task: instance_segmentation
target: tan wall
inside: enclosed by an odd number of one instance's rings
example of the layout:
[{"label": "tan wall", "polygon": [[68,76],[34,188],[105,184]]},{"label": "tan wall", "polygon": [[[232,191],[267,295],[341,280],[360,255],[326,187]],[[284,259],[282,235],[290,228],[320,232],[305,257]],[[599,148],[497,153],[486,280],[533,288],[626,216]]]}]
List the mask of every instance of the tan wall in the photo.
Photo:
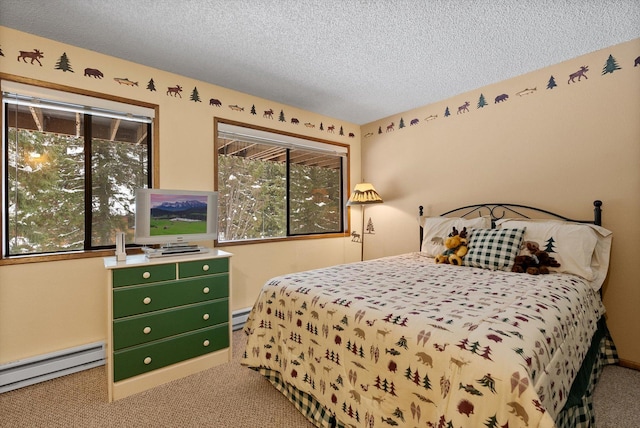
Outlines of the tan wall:
[{"label": "tan wall", "polygon": [[[169,188],[213,189],[214,172],[213,116],[221,117],[351,145],[351,182],[358,181],[360,174],[360,143],[359,126],[202,82],[13,30],[0,26],[1,47],[4,56],[0,56],[0,73],[8,74],[151,103],[159,105],[160,166],[160,187]],[[101,258],[0,266],[0,364],[104,339],[106,332],[106,274]],[[251,307],[261,287],[273,275],[358,260],[360,248],[347,237],[223,248],[235,254],[232,260],[232,309]],[[43,51],[42,66],[17,61],[18,51]],[[63,53],[67,53],[73,72],[58,71],[55,67]],[[84,76],[84,68],[97,68],[105,74],[103,80]],[[182,98],[166,96],[167,86],[183,86]],[[140,83],[136,86],[120,85],[113,80],[116,76]],[[189,101],[194,86],[198,89],[202,102]],[[263,118],[262,112],[271,108],[275,111],[274,120]],[[207,105],[210,98],[218,99],[224,104],[220,108]],[[147,83],[153,77],[157,89],[154,93],[146,89]],[[244,112],[233,112],[228,106],[235,104],[244,106]],[[277,121],[280,110],[284,111],[287,123]],[[330,125],[335,125],[336,131],[333,135],[325,130]],[[299,118],[300,125],[290,124],[291,117]],[[249,114],[252,104],[256,107],[258,115]],[[314,129],[304,126],[305,122],[315,123]],[[345,136],[340,136],[337,131],[342,125]],[[322,121],[325,131],[318,130]],[[356,138],[346,137],[352,131]]]},{"label": "tan wall", "polygon": [[[640,265],[637,261],[637,246],[640,241],[640,66],[634,68],[634,60],[640,53],[640,38],[559,64],[362,126],[363,171],[385,200],[384,205],[367,208],[375,223],[376,235],[370,237],[367,252],[371,258],[417,250],[417,206],[424,205],[426,214],[435,215],[457,206],[485,202],[508,202],[537,206],[575,218],[592,219],[592,200],[603,200],[603,224],[614,232],[611,264],[608,279],[604,287],[604,300],[608,313],[608,323],[622,359],[640,368]],[[568,84],[568,76],[584,65],[588,66],[587,79]],[[602,76],[603,67],[611,53],[621,69]],[[509,100],[495,104],[495,97],[505,92]],[[554,89],[545,89],[552,74],[557,84]],[[457,108],[470,101],[469,111],[459,114]],[[515,95],[526,88],[536,88],[535,92],[521,96]],[[488,104],[482,108],[477,107],[481,93]],[[390,122],[395,122],[395,132],[385,132]],[[410,126],[410,120],[419,118],[420,124]],[[429,115],[438,115],[434,120],[424,121]],[[452,115],[443,117],[447,106]],[[407,125],[399,130],[400,118]]]},{"label": "tan wall", "polygon": [[[213,188],[213,115],[221,117],[351,144],[351,184],[364,179],[373,182],[386,203],[366,208],[366,217],[374,219],[376,235],[366,235],[366,259],[417,250],[417,205],[424,205],[427,214],[436,214],[462,204],[497,200],[534,205],[582,218],[590,218],[592,199],[604,200],[604,226],[615,232],[611,269],[603,294],[609,317],[609,325],[623,359],[640,366],[640,338],[635,327],[640,325],[640,265],[635,262],[632,244],[640,240],[640,68],[632,65],[640,50],[639,39],[369,124],[362,127],[205,83],[9,29],[0,26],[1,49],[0,72],[158,104],[160,108],[161,187],[208,189]],[[105,339],[105,273],[99,259],[0,266],[0,363]],[[277,274],[358,260],[360,247],[346,238],[227,247],[223,249],[233,252],[233,309],[250,307],[264,281]],[[314,129],[262,118],[261,111],[269,108],[317,125]],[[16,62],[17,51],[37,49],[46,53],[41,66]],[[355,132],[354,139],[318,131],[319,122],[344,127],[345,134]],[[568,75],[583,65],[589,65],[588,80],[567,84]],[[75,73],[55,71],[55,64],[65,51]],[[623,69],[601,76],[601,71],[610,53]],[[82,76],[85,67],[100,68],[106,76],[101,80]],[[182,85],[182,100],[166,96],[166,86]],[[119,86],[112,77],[126,77],[139,83],[139,87]],[[198,89],[202,103],[188,101],[193,87]],[[220,109],[208,105],[208,98],[218,98],[224,103]],[[509,93],[509,100],[495,105],[494,98],[501,93]],[[551,74],[559,85],[552,90],[544,89]],[[359,228],[361,211],[356,207],[351,221]],[[469,100],[469,113],[456,114],[457,108]],[[489,105],[478,110],[477,101],[481,92]],[[246,107],[242,114],[229,110],[229,103]],[[148,79],[153,78],[158,92],[145,90]],[[535,86],[535,93],[518,97],[517,92]],[[363,174],[360,170],[360,135],[371,134],[362,138]],[[396,131],[384,132],[392,120]],[[259,115],[247,113],[254,103]],[[420,118],[419,125],[408,125],[413,118]],[[439,115],[435,120],[424,122],[429,115]],[[447,105],[452,116],[442,117]],[[402,117],[407,127],[397,128]]]}]

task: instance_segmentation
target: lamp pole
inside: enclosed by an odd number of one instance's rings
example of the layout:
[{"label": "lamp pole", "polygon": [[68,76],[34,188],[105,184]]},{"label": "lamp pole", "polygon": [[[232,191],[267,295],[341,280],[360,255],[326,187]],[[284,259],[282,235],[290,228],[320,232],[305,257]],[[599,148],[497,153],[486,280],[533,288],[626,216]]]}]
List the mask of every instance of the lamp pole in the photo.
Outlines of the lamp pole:
[{"label": "lamp pole", "polygon": [[364,242],[365,228],[364,230],[365,222],[365,205],[362,205],[361,209],[362,213],[362,220],[361,239],[361,261],[364,261]]}]

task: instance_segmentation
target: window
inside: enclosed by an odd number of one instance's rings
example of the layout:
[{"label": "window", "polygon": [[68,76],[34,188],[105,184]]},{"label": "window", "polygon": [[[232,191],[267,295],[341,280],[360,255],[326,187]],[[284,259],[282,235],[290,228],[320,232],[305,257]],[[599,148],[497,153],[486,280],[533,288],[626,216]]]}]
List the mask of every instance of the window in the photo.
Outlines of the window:
[{"label": "window", "polygon": [[3,117],[3,257],[71,252],[102,249],[114,247],[116,232],[125,231],[129,242],[133,241],[134,210],[134,190],[140,187],[151,187],[152,120],[155,110],[37,87],[2,81]]},{"label": "window", "polygon": [[216,120],[217,189],[219,196],[219,213],[218,242],[223,243],[316,235],[345,234],[346,175],[348,168],[348,146],[254,128],[244,125]]}]

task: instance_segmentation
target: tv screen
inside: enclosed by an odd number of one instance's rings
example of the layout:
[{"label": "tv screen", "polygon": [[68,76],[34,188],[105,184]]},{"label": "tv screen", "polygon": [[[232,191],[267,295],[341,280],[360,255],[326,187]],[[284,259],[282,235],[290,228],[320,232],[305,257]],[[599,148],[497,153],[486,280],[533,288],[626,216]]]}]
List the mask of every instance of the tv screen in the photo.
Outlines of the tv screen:
[{"label": "tv screen", "polygon": [[191,242],[217,239],[217,192],[203,191],[154,189],[137,189],[136,194],[135,235],[134,240],[135,244],[159,244],[167,246],[187,244]]}]

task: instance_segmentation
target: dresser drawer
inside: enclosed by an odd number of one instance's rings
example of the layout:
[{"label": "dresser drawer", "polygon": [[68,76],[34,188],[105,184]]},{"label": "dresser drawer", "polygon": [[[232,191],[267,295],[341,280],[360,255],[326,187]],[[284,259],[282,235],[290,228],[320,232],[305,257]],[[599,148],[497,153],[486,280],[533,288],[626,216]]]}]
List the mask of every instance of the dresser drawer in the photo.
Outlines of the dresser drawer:
[{"label": "dresser drawer", "polygon": [[167,366],[185,360],[209,353],[229,346],[229,329],[228,322],[217,326],[185,334],[114,352],[114,378],[115,382]]},{"label": "dresser drawer", "polygon": [[118,319],[113,322],[113,349],[117,350],[145,343],[194,330],[213,326],[227,321],[229,316],[228,298],[219,300],[159,311],[144,315],[139,315]]},{"label": "dresser drawer", "polygon": [[220,258],[218,259],[199,260],[197,261],[181,262],[178,264],[179,274],[180,278],[184,278],[221,273],[227,273],[229,270],[229,258]]},{"label": "dresser drawer", "polygon": [[118,269],[113,269],[113,287],[129,286],[130,285],[153,283],[162,281],[175,280],[176,278],[176,269],[175,264],[167,264],[165,265],[152,265],[141,267],[137,267]]},{"label": "dresser drawer", "polygon": [[113,319],[189,304],[229,297],[228,274],[220,274],[206,277],[167,282],[143,286],[132,286],[124,288],[117,288],[113,290]]}]

